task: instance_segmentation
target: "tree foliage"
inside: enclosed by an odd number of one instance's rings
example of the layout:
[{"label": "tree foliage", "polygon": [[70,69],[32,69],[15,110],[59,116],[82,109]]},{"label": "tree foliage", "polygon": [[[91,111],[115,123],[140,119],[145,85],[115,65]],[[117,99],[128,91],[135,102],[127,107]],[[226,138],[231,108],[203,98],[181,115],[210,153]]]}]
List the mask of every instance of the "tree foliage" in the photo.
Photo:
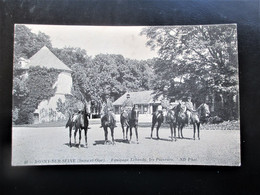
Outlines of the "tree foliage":
[{"label": "tree foliage", "polygon": [[52,45],[49,36],[41,32],[37,33],[39,34],[32,33],[30,29],[24,25],[18,24],[16,26],[15,24],[14,43],[14,64],[15,66],[19,66],[19,61],[21,57],[27,59],[31,57],[32,56],[44,46],[47,46],[48,48],[52,48]]},{"label": "tree foliage", "polygon": [[46,100],[53,96],[54,96],[56,90],[57,89],[53,88],[53,85],[57,79],[59,73],[57,70],[38,67],[31,67],[28,71],[24,84],[28,92],[19,99],[17,99],[13,102],[15,103],[14,107],[19,109],[19,116],[16,122],[19,124],[28,123],[32,122],[31,121],[31,114],[35,111],[42,100]]},{"label": "tree foliage", "polygon": [[87,54],[85,50],[77,47],[65,47],[60,49],[58,48],[53,48],[51,49],[54,54],[65,64],[70,68],[75,64],[77,63],[81,64],[85,64],[86,63],[88,58]]},{"label": "tree foliage", "polygon": [[159,59],[156,61],[155,72],[159,78],[159,82],[156,83],[156,88],[160,91],[166,85],[170,87],[170,93],[171,93],[179,98],[189,94],[197,98],[198,101],[205,101],[205,97],[209,96],[213,96],[213,100],[218,95],[224,98],[224,103],[231,96],[238,95],[238,71],[236,25],[210,25],[208,26],[158,27],[147,27],[142,30],[141,35],[145,35],[149,39],[146,45],[153,49],[158,48]]},{"label": "tree foliage", "polygon": [[74,88],[75,91],[79,91],[82,97],[83,95],[86,100],[100,100],[104,98],[104,92],[109,93],[113,99],[117,99],[119,97],[127,91],[131,91],[144,90],[151,89],[152,86],[151,81],[154,77],[152,69],[153,61],[141,61],[126,59],[121,55],[107,54],[99,54],[92,59],[88,59],[84,65],[77,63],[72,66],[73,74],[72,73]]},{"label": "tree foliage", "polygon": [[15,36],[14,47],[15,51],[13,89],[13,109],[15,112],[14,122],[19,123],[29,123],[33,113],[42,100],[50,98],[54,93],[55,89],[52,88],[55,79],[57,78],[58,72],[52,69],[30,68],[26,74],[20,67],[19,61],[21,58],[28,59],[32,56],[44,46],[46,46],[66,65],[72,69],[72,77],[73,81],[72,96],[66,97],[66,102],[58,101],[57,106],[57,111],[65,114],[67,110],[77,110],[77,105],[86,101],[90,102],[94,105],[100,105],[106,91],[115,100],[127,91],[136,91],[153,89],[156,83],[157,77],[154,73],[155,59],[149,60],[138,60],[126,59],[123,55],[105,54],[99,54],[92,58],[87,56],[87,52],[83,49],[75,47],[53,48],[49,36],[41,32],[37,34],[31,32],[29,28],[24,25],[15,25]]}]

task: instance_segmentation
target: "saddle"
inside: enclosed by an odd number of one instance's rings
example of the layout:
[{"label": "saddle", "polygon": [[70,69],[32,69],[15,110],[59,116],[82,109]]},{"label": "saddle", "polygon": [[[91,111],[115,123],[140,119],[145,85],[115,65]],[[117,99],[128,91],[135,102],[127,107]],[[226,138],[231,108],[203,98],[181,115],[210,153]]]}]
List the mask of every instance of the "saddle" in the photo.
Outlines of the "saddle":
[{"label": "saddle", "polygon": [[125,118],[132,117],[130,116],[132,109],[131,107],[125,107],[125,108],[122,113],[122,116]]}]

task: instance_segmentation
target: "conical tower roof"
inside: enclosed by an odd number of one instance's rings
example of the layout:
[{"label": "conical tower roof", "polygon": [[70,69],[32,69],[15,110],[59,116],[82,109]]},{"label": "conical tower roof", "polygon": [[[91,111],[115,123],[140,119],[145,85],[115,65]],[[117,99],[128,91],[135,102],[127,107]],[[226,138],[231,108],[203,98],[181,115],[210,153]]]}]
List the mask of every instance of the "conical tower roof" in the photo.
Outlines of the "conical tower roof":
[{"label": "conical tower roof", "polygon": [[49,69],[52,68],[54,69],[67,71],[71,72],[73,71],[60,60],[45,46],[44,46],[35,54],[29,59],[30,61],[26,66],[27,68],[32,67],[41,66],[39,67],[44,67]]}]

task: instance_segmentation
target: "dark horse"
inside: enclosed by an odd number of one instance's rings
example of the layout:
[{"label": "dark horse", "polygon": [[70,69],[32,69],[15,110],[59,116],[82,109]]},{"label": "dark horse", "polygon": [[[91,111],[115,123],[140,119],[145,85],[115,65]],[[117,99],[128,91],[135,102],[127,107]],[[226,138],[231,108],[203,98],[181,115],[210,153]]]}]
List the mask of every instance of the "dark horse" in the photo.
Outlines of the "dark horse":
[{"label": "dark horse", "polygon": [[[175,112],[175,108],[173,109],[168,109],[166,115],[166,124],[167,122],[170,126],[171,134],[171,140],[173,140],[173,134],[174,132],[174,137],[176,142],[176,125],[177,125]],[[162,124],[164,119],[163,113],[162,111],[158,111],[154,113],[153,112],[152,121],[151,133],[151,137],[152,139],[153,130],[156,123],[157,123],[157,139],[161,139],[159,137],[159,129],[161,125]]]},{"label": "dark horse", "polygon": [[73,121],[73,114],[72,116],[70,112],[69,114],[69,118],[67,122],[65,127],[68,128],[69,126],[69,138],[70,138],[69,142],[69,146],[72,147],[71,140],[72,130],[75,124]]},{"label": "dark horse", "polygon": [[115,144],[114,139],[114,129],[116,124],[114,123],[116,123],[112,115],[111,111],[106,111],[104,116],[103,116],[101,120],[102,126],[104,130],[105,138],[105,144],[108,143],[108,129],[109,127],[111,131],[112,143],[113,144]]},{"label": "dark horse", "polygon": [[170,125],[171,135],[171,140],[173,140],[173,131],[174,133],[174,139],[176,142],[176,127],[177,125],[176,112],[175,113],[176,108],[172,108],[174,109],[169,109],[167,112],[166,119],[167,123],[171,124]]},{"label": "dark horse", "polygon": [[[191,111],[191,113],[190,120],[193,125],[193,131],[194,129],[193,138],[195,141],[195,136],[196,130],[197,128],[198,139],[200,139],[200,134],[199,130],[201,122],[203,122],[209,115],[210,114],[209,107],[205,102],[198,107],[196,111]],[[184,138],[183,137],[183,132],[182,134],[183,127],[184,127],[188,120],[187,115],[186,113],[187,109],[185,105],[181,103],[179,103],[176,108],[176,116],[178,128],[178,137]]]},{"label": "dark horse", "polygon": [[159,135],[158,132],[161,125],[164,119],[163,112],[161,111],[156,111],[158,112],[154,112],[152,116],[152,122],[151,133],[151,137],[152,139],[153,130],[156,123],[157,123],[157,127],[156,128],[157,132],[156,136],[157,134],[157,139],[159,139]]},{"label": "dark horse", "polygon": [[84,105],[84,109],[81,111],[80,112],[77,117],[74,123],[75,128],[74,137],[74,141],[76,145],[76,135],[78,130],[79,132],[79,143],[78,147],[80,147],[81,137],[81,130],[84,130],[85,136],[85,144],[87,148],[87,133],[89,124],[89,120],[87,119],[91,116],[87,113],[86,109],[86,105]]},{"label": "dark horse", "polygon": [[126,126],[126,140],[128,140],[128,129],[130,129],[130,140],[128,141],[131,141],[132,137],[132,128],[135,128],[136,140],[138,144],[138,123],[139,113],[138,109],[134,106],[129,113],[125,112],[121,113],[120,118],[121,125],[123,133],[123,139],[125,139],[125,133],[124,126]]}]

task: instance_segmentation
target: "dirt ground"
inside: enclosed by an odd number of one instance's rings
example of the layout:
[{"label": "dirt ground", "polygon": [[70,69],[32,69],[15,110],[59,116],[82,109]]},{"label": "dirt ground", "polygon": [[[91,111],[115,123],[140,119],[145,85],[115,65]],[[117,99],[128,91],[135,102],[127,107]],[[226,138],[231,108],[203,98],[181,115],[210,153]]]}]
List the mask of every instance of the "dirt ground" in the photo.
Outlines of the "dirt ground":
[{"label": "dirt ground", "polygon": [[[170,130],[167,126],[160,129],[160,139],[155,139],[156,133],[154,129],[153,135],[153,139],[150,138],[150,127],[139,127],[138,131],[139,135],[139,143],[136,142],[134,131],[131,143],[123,140],[122,131],[120,125],[115,129],[115,144],[104,144],[104,133],[103,129],[99,128],[100,124],[92,124],[88,132],[88,147],[84,147],[85,141],[83,136],[80,149],[75,145],[69,148],[69,131],[63,127],[13,127],[12,132],[12,165],[16,166],[39,165],[56,165],[79,164],[164,164],[203,165],[240,166],[240,130],[205,130],[201,129],[200,140],[193,140],[193,131],[189,128],[185,128],[183,132],[185,139],[177,139],[177,141],[171,141],[170,136]],[[111,135],[109,131],[108,139],[111,140]],[[72,141],[74,144],[74,138],[72,135]],[[78,142],[78,134],[77,136],[77,144]]]}]

